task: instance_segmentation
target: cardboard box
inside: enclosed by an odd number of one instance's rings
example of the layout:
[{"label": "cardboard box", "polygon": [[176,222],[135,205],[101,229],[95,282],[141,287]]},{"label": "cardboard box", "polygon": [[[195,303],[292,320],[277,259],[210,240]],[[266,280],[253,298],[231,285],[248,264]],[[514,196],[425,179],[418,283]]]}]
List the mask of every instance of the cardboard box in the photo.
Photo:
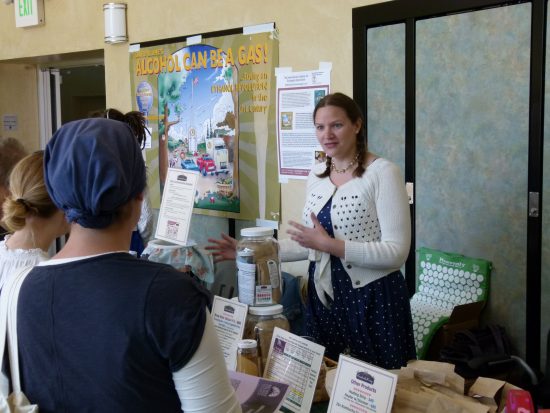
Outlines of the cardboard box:
[{"label": "cardboard box", "polygon": [[477,378],[468,389],[464,379],[454,372],[454,365],[440,362],[420,360],[415,360],[408,363],[407,367],[392,372],[398,374],[397,388],[392,413],[415,413],[419,412],[436,413],[446,412],[459,413],[501,413],[506,405],[508,393],[511,389],[522,390],[504,381],[483,377]]}]

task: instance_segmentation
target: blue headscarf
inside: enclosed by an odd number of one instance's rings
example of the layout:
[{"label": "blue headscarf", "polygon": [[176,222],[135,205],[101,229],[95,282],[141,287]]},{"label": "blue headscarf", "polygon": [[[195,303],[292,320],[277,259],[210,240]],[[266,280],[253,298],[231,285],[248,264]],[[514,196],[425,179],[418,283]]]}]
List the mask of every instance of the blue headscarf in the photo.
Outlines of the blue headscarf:
[{"label": "blue headscarf", "polygon": [[143,191],[146,184],[146,171],[140,148],[130,127],[125,123],[108,119],[94,118],[69,122],[56,131],[46,147],[44,158],[44,178],[48,192],[55,205],[64,211],[68,221],[77,223],[86,228],[105,228],[112,223],[118,209]]}]

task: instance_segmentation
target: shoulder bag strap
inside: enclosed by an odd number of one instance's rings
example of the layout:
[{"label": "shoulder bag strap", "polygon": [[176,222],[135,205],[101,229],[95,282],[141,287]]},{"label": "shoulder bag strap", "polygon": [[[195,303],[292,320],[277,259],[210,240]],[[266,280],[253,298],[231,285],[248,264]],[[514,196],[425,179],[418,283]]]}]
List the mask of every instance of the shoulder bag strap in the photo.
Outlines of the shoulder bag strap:
[{"label": "shoulder bag strap", "polygon": [[[6,295],[3,292],[0,296],[0,358],[0,367],[3,363],[5,352],[6,346],[5,348],[7,333],[7,325],[8,301]],[[9,393],[9,381],[2,371],[0,374],[0,392],[3,397],[7,398]],[[3,290],[5,291],[5,287]]]},{"label": "shoulder bag strap", "polygon": [[[6,308],[7,312],[6,316],[7,326],[7,337],[11,379],[12,390],[15,392],[21,392],[18,352],[17,327],[17,306],[19,294],[23,281],[34,267],[26,267],[15,275],[7,280],[0,295],[0,301],[2,301],[1,308]],[[5,305],[3,300],[6,300]]]}]

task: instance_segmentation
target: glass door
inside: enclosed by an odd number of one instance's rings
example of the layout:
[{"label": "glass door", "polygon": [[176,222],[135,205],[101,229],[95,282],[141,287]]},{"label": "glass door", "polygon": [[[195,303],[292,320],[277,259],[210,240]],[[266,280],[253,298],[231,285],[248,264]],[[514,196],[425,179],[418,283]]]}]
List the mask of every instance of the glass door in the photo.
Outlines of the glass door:
[{"label": "glass door", "polygon": [[526,232],[526,196],[528,189],[529,102],[531,4],[521,4],[421,20],[416,25],[416,248],[424,246],[489,260],[493,263],[490,286],[490,299],[483,315],[493,323],[504,324],[522,354],[524,350],[525,320],[517,314],[525,314]]},{"label": "glass door", "polygon": [[[504,325],[518,353],[537,369],[539,360],[539,313],[547,314],[549,305],[539,311],[540,290],[537,284],[540,270],[540,219],[528,215],[528,193],[542,190],[538,174],[542,123],[537,108],[541,108],[540,82],[542,63],[542,0],[510,2],[494,0],[472,0],[467,3],[442,0],[421,0],[414,2],[396,0],[353,9],[354,42],[354,97],[366,108],[369,145],[371,150],[397,163],[406,173],[407,181],[414,183],[413,228],[413,248],[427,247],[489,260],[493,263],[488,303],[483,313],[484,321]],[[545,246],[548,250],[543,252],[543,292],[549,289],[550,246]],[[415,255],[413,250],[407,262],[407,279],[414,277]],[[546,317],[540,326],[545,340],[550,318]],[[550,112],[547,104],[546,136],[550,135]],[[545,168],[550,172],[550,160]]]}]

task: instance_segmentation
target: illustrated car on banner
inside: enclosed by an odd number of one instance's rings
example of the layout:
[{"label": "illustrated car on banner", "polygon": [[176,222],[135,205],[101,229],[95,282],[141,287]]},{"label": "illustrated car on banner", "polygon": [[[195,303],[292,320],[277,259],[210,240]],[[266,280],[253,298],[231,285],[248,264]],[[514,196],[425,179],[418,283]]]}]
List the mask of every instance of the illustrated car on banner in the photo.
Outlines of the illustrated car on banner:
[{"label": "illustrated car on banner", "polygon": [[195,171],[199,171],[199,168],[192,159],[184,159],[181,161],[181,165],[182,169]]},{"label": "illustrated car on banner", "polygon": [[199,169],[203,176],[207,176],[205,175],[210,174],[212,175],[216,174],[216,166],[214,160],[207,154],[202,154],[197,160],[197,165]]}]

